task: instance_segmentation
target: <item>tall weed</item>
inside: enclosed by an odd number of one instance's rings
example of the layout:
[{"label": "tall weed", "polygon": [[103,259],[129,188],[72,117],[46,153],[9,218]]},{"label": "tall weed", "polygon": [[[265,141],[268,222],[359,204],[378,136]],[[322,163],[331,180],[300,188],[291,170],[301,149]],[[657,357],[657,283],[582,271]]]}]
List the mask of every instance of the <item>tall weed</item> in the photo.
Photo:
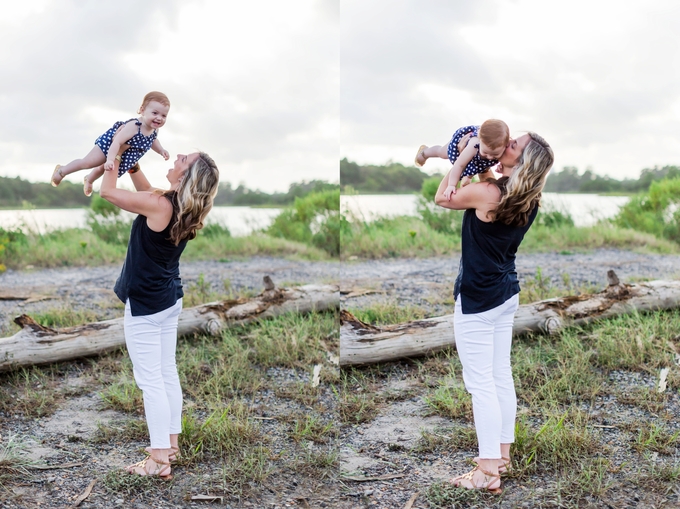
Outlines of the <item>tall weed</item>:
[{"label": "tall weed", "polygon": [[312,245],[325,251],[333,257],[339,256],[340,250],[340,231],[341,223],[339,211],[339,189],[311,193],[303,198],[296,198],[293,206],[285,209],[276,217],[271,225],[266,231],[269,235]]},{"label": "tall weed", "polygon": [[613,221],[619,226],[648,233],[680,243],[680,178],[672,178],[653,182],[650,186],[649,191],[633,197],[621,209]]},{"label": "tall weed", "polygon": [[94,195],[91,203],[91,207],[87,213],[86,223],[95,235],[108,244],[119,245],[127,245],[129,239],[132,220],[122,218],[121,209],[102,198],[98,195]]}]

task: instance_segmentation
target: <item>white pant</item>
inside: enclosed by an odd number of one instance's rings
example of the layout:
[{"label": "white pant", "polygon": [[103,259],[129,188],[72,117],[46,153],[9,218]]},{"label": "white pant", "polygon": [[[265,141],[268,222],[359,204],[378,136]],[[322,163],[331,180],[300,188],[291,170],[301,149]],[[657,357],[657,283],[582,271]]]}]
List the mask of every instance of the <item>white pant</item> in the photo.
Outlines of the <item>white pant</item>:
[{"label": "white pant", "polygon": [[142,316],[132,316],[129,300],[126,302],[124,323],[125,341],[132,362],[135,381],[143,393],[145,413],[152,448],[166,449],[171,447],[169,435],[181,433],[182,394],[176,366],[175,355],[177,336],[178,318],[182,308],[182,301],[180,298],[173,306],[158,313]]},{"label": "white pant", "polygon": [[466,388],[472,396],[473,412],[479,447],[479,457],[483,459],[501,459],[500,443],[513,443],[517,402],[511,368],[510,355],[514,315],[518,307],[520,297],[516,294],[496,308],[478,314],[463,314],[461,307],[462,294],[456,302],[454,317],[455,342],[463,368],[463,377]]}]

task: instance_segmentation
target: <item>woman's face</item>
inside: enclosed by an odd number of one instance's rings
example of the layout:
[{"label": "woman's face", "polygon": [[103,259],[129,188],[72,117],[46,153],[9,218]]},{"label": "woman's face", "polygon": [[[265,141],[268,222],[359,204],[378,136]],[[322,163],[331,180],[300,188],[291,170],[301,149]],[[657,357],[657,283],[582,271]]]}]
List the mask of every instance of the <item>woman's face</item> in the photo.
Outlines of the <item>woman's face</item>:
[{"label": "woman's face", "polygon": [[188,168],[199,158],[199,153],[193,153],[188,155],[178,154],[173,166],[173,168],[168,171],[167,178],[171,185],[179,182]]},{"label": "woman's face", "polygon": [[513,168],[517,163],[524,149],[531,139],[527,133],[515,139],[510,139],[509,143],[499,160],[502,164],[504,168]]}]

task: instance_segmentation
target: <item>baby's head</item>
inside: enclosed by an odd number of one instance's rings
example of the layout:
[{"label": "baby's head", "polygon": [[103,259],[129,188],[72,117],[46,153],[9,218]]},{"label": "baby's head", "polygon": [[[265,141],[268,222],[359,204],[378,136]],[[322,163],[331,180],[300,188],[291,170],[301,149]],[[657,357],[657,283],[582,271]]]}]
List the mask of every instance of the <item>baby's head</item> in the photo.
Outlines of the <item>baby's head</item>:
[{"label": "baby's head", "polygon": [[168,108],[170,107],[170,102],[168,98],[165,94],[157,91],[153,91],[146,94],[140,107],[137,113],[141,114],[147,106],[153,101],[154,101]]},{"label": "baby's head", "polygon": [[140,120],[150,129],[158,129],[164,125],[166,120],[170,105],[170,103],[166,95],[160,92],[154,91],[146,94],[140,107],[138,113],[141,115]]},{"label": "baby's head", "polygon": [[506,123],[500,120],[491,119],[484,122],[479,129],[479,137],[480,141],[479,154],[486,159],[498,159],[503,153],[509,141],[509,129]]}]

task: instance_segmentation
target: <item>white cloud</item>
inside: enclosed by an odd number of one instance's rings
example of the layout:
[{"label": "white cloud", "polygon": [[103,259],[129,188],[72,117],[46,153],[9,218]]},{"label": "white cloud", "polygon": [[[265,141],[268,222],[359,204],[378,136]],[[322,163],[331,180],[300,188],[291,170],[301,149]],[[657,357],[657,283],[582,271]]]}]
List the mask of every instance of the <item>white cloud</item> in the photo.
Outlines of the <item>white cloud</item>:
[{"label": "white cloud", "polygon": [[[312,178],[338,181],[337,126],[334,143],[329,143],[328,125],[337,124],[339,95],[338,4],[327,0],[259,1],[178,0],[122,1],[115,2],[47,0],[24,2],[15,14],[24,21],[2,26],[0,33],[0,116],[0,139],[13,148],[0,154],[0,175],[19,175],[30,180],[48,180],[54,165],[82,157],[90,150],[96,137],[118,120],[134,117],[145,92],[159,89],[168,95],[172,104],[167,124],[159,131],[159,138],[172,155],[202,149],[214,156],[224,179],[269,191],[286,189],[291,182]],[[161,186],[169,164],[153,152],[141,159],[143,168],[152,182]],[[79,181],[83,176],[77,173],[69,179]]]},{"label": "white cloud", "polygon": [[680,116],[680,53],[676,33],[680,17],[680,4],[671,0],[650,0],[642,5],[637,2],[593,1],[547,2],[540,0],[491,0],[479,2],[443,2],[407,0],[401,3],[342,1],[341,22],[341,155],[357,162],[381,164],[389,158],[409,165],[419,144],[442,144],[458,127],[494,117],[506,120],[515,134],[529,129],[541,133],[552,145],[556,154],[556,166],[573,165],[620,178],[638,176],[641,168],[666,164],[680,164],[680,144],[673,141]]}]

